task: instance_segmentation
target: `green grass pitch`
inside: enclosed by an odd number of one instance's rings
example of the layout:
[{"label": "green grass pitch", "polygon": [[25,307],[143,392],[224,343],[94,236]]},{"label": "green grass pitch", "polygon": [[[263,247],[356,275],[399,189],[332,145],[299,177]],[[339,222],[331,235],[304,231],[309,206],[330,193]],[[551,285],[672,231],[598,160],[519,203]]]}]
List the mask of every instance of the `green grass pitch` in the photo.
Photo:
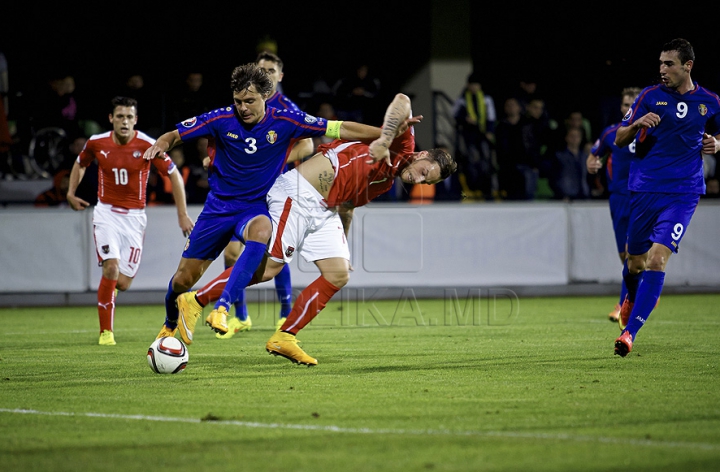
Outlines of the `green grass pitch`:
[{"label": "green grass pitch", "polygon": [[0,308],[0,469],[7,471],[144,471],[212,470],[285,471],[608,471],[720,471],[720,316],[720,295],[664,295],[626,358],[613,355],[613,343],[620,331],[605,316],[615,303],[615,297],[584,297],[457,300],[334,301],[298,336],[304,349],[320,363],[311,369],[265,353],[264,346],[273,329],[275,307],[251,304],[252,330],[221,341],[199,321],[187,369],[178,375],[155,375],[146,364],[146,351],[164,319],[163,306],[127,306],[118,298],[115,323],[116,346],[99,346],[96,308]]}]

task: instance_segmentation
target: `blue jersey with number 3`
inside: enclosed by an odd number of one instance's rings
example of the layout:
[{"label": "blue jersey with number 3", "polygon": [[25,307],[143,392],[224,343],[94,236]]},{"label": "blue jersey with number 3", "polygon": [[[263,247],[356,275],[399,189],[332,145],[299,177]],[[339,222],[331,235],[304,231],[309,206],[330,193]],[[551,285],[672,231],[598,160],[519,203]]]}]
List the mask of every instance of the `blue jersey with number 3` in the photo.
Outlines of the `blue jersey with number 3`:
[{"label": "blue jersey with number 3", "polygon": [[720,128],[720,100],[716,94],[694,83],[695,88],[681,95],[675,90],[662,85],[656,85],[645,88],[636,99],[633,105],[623,119],[622,126],[628,126],[649,112],[653,112],[660,116],[660,123],[657,127],[644,129],[637,134],[635,155],[631,162],[629,181],[629,190],[639,192],[682,193],[705,194],[705,185],[703,173],[702,144],[703,134],[717,135]]},{"label": "blue jersey with number 3", "polygon": [[269,189],[280,174],[292,147],[297,140],[308,137],[324,136],[327,129],[327,120],[299,112],[266,108],[266,114],[259,122],[251,126],[243,124],[235,112],[233,105],[211,111],[176,124],[177,129],[183,141],[201,138],[209,138],[208,150],[211,160],[208,182],[213,195],[221,199],[242,202],[264,201]]}]

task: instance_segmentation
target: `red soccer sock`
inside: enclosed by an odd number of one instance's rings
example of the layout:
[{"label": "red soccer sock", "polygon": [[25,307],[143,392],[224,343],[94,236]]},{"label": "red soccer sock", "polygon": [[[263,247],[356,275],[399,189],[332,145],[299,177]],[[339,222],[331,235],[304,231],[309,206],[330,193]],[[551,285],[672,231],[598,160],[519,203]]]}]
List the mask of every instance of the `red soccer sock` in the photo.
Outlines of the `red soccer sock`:
[{"label": "red soccer sock", "polygon": [[[197,291],[196,298],[200,305],[204,307],[220,298],[229,279],[233,267],[229,267],[222,272],[221,274]],[[250,286],[258,283],[257,275],[254,274],[248,286]]]},{"label": "red soccer sock", "polygon": [[106,279],[103,275],[100,282],[97,294],[98,304],[98,312],[100,328],[101,333],[106,330],[113,331],[115,300],[115,289],[117,284],[117,280]]},{"label": "red soccer sock", "polygon": [[206,306],[215,300],[219,299],[226,285],[233,267],[229,267],[222,272],[219,276],[212,280],[204,286],[196,293],[196,298],[202,307]]},{"label": "red soccer sock", "polygon": [[292,309],[283,325],[283,331],[296,335],[303,328],[314,319],[321,310],[325,307],[327,303],[340,289],[329,282],[322,276],[320,276],[301,292],[298,296]]}]

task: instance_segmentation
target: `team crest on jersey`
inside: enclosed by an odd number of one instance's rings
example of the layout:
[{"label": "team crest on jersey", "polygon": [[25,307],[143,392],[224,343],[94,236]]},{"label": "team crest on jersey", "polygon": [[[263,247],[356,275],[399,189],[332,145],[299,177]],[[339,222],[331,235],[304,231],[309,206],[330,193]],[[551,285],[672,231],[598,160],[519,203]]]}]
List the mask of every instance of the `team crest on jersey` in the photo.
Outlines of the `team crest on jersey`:
[{"label": "team crest on jersey", "polygon": [[707,114],[708,110],[705,104],[701,104],[698,106],[698,110],[701,116],[705,116]]},{"label": "team crest on jersey", "polygon": [[182,125],[187,128],[190,128],[194,126],[197,122],[197,117],[193,117],[191,118],[186,120],[182,122]]},{"label": "team crest on jersey", "polygon": [[140,158],[143,155],[140,153],[141,152],[137,150],[133,152],[133,157],[136,159]]},{"label": "team crest on jersey", "polygon": [[311,124],[317,122],[317,118],[313,116],[309,115],[306,115],[304,120],[305,120],[306,123]]},{"label": "team crest on jersey", "polygon": [[285,256],[288,257],[292,257],[293,253],[294,255],[295,248],[291,246],[289,246],[286,250],[285,252]]},{"label": "team crest on jersey", "polygon": [[103,253],[104,254],[108,254],[109,252],[109,245],[103,245],[101,249],[101,250]]},{"label": "team crest on jersey", "polygon": [[276,132],[271,130],[271,131],[268,132],[266,136],[267,141],[271,144],[274,144],[277,140],[278,137]]},{"label": "team crest on jersey", "polygon": [[633,111],[630,107],[628,111],[623,118],[623,121],[627,121],[629,120],[631,116]]}]

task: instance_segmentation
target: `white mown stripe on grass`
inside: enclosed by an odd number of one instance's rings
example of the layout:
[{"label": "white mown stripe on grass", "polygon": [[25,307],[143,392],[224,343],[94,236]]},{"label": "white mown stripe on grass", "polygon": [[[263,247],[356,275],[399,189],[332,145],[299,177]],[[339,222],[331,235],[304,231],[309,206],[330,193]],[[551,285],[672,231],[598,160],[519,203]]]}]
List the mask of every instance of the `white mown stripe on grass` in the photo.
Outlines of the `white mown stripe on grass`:
[{"label": "white mown stripe on grass", "polygon": [[720,444],[667,441],[659,441],[647,439],[641,440],[561,434],[529,433],[501,431],[457,431],[442,429],[410,430],[394,429],[349,428],[329,425],[312,425],[250,422],[231,420],[204,420],[192,418],[184,418],[138,415],[128,415],[97,413],[52,412],[24,409],[8,409],[0,408],[0,413],[8,413],[53,416],[68,416],[115,419],[166,422],[195,423],[210,423],[222,426],[237,426],[249,428],[280,429],[318,431],[357,434],[430,435],[494,437],[532,439],[563,440],[581,442],[592,442],[657,447],[668,447],[711,450],[720,450]]}]

